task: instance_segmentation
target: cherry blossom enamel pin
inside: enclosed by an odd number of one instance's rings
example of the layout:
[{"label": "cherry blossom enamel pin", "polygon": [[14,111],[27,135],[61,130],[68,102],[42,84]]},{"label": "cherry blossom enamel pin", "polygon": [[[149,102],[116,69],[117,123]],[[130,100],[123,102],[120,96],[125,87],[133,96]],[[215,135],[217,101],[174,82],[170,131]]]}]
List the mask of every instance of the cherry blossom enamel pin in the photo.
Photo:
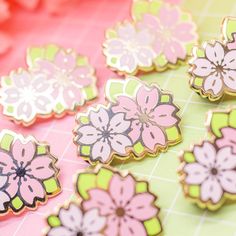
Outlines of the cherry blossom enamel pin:
[{"label": "cherry blossom enamel pin", "polygon": [[[102,235],[108,236],[112,235],[127,236],[132,236],[136,235],[143,236],[159,235],[162,231],[161,223],[159,217],[159,209],[155,204],[157,197],[150,192],[148,183],[144,181],[138,181],[130,174],[123,175],[109,168],[99,167],[97,171],[93,171],[79,174],[77,180],[76,186],[78,194],[82,200],[81,205],[85,211],[90,211],[96,209],[98,210],[98,214],[106,218],[106,225]],[[51,236],[56,236],[59,234],[48,235]]]},{"label": "cherry blossom enamel pin", "polygon": [[179,126],[180,119],[177,114],[179,110],[177,106],[173,103],[173,99],[172,95],[162,90],[155,85],[149,86],[134,77],[128,77],[124,80],[113,79],[107,82],[105,94],[108,104],[105,106],[99,105],[95,108],[91,108],[85,113],[78,113],[76,119],[78,124],[74,131],[75,137],[74,142],[78,147],[78,155],[89,161],[92,164],[103,163],[108,164],[115,158],[123,160],[132,157],[137,160],[143,158],[146,154],[151,155],[157,155],[159,152],[166,151],[169,146],[174,145],[181,141],[181,134]]},{"label": "cherry blossom enamel pin", "polygon": [[183,12],[179,7],[157,0],[148,1],[146,0],[138,0],[133,2],[132,9],[132,13],[133,21],[129,22],[118,23],[114,28],[111,28],[106,31],[106,38],[103,51],[106,57],[106,64],[112,69],[122,74],[128,74],[135,75],[139,71],[150,71],[154,69],[158,71],[162,71],[170,67],[170,68],[178,66],[181,62],[185,61],[189,54],[190,56],[191,48],[197,41],[196,27],[189,14]]},{"label": "cherry blossom enamel pin", "polygon": [[196,202],[202,208],[207,208],[211,210],[216,210],[222,206],[226,200],[236,200],[236,124],[236,108],[228,111],[218,111],[210,112],[208,116],[208,126],[210,133],[213,137],[213,141],[203,141],[201,145],[195,145],[191,151],[186,151],[182,156],[182,164],[180,173],[184,191],[187,197]]},{"label": "cherry blossom enamel pin", "polygon": [[61,117],[66,114],[75,113],[78,107],[84,105],[86,101],[89,101],[97,96],[96,83],[96,78],[94,74],[94,70],[88,62],[88,58],[76,54],[72,49],[66,50],[54,45],[48,45],[44,47],[35,48],[33,47],[28,49],[27,56],[28,69],[20,69],[13,71],[7,76],[3,77],[1,81],[0,96],[0,103],[3,107],[3,114],[18,123],[28,126],[34,123],[38,118]]},{"label": "cherry blossom enamel pin", "polygon": [[19,214],[25,209],[33,210],[37,208],[39,204],[45,204],[48,198],[54,196],[60,192],[60,185],[58,181],[58,170],[55,165],[57,159],[50,153],[48,144],[40,143],[31,136],[25,137],[8,130],[3,130],[0,134],[0,216],[4,215],[11,211],[14,214]]},{"label": "cherry blossom enamel pin", "polygon": [[223,40],[217,41],[206,42],[200,47],[194,47],[192,51],[193,55],[192,59],[189,61],[190,67],[191,65],[189,72],[191,76],[190,84],[191,88],[201,95],[202,97],[207,98],[212,101],[219,100],[224,94],[228,94],[232,96],[236,96],[236,45],[235,41],[236,37],[236,18],[230,18],[228,17],[224,19],[222,28]]}]

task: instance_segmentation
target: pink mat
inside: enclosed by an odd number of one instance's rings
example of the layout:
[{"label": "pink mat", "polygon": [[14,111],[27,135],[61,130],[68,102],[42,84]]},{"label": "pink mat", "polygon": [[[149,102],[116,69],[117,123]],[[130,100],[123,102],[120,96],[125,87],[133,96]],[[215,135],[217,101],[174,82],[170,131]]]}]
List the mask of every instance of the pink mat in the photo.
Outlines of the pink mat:
[{"label": "pink mat", "polygon": [[[101,92],[104,84],[109,77],[116,75],[106,68],[101,46],[104,39],[104,30],[108,27],[113,26],[116,21],[129,17],[131,0],[80,0],[73,8],[68,10],[64,15],[57,17],[52,17],[42,10],[35,12],[27,12],[23,10],[15,13],[15,19],[14,23],[8,23],[5,27],[14,38],[14,47],[11,52],[5,56],[0,58],[0,74],[4,75],[8,74],[10,70],[15,69],[21,66],[25,68],[25,52],[27,47],[31,45],[41,45],[49,43],[56,43],[62,46],[74,48],[80,53],[89,56],[91,64],[95,67],[97,71],[98,85]],[[6,117],[0,115],[0,129],[6,128],[26,135],[31,134],[41,141],[46,141],[50,143],[51,147],[51,152],[59,158],[58,166],[61,170],[60,179],[63,190],[61,194],[54,198],[51,198],[45,206],[40,206],[36,211],[26,212],[18,216],[14,216],[4,220],[0,220],[0,235],[9,236],[25,236],[32,235],[37,236],[42,235],[42,231],[45,227],[45,216],[49,214],[54,208],[65,201],[73,193],[74,189],[72,182],[72,174],[86,167],[86,163],[76,156],[76,148],[72,141],[73,136],[71,132],[74,126],[74,117],[70,115],[59,120],[53,119],[35,124],[29,128],[24,128],[8,121]]]}]

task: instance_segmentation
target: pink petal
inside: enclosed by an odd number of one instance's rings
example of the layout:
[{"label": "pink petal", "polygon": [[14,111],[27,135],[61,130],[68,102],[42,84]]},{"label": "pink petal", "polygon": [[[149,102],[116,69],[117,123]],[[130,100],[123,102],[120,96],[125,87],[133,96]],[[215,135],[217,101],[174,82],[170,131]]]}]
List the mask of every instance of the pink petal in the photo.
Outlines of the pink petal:
[{"label": "pink petal", "polygon": [[217,179],[213,177],[210,177],[202,183],[201,188],[201,199],[206,202],[207,201],[211,200],[214,204],[216,204],[220,201],[223,196],[223,192],[222,188],[220,184],[217,180]]},{"label": "pink petal", "polygon": [[80,136],[79,140],[78,141],[83,144],[91,144],[95,143],[98,139],[99,137],[99,133],[95,127],[89,125],[85,125],[85,126],[80,127],[77,131]]},{"label": "pink petal", "polygon": [[204,81],[203,87],[206,92],[211,91],[214,95],[218,95],[222,92],[223,88],[223,84],[222,80],[220,76],[220,74],[211,74],[211,75],[207,77]]},{"label": "pink petal", "polygon": [[76,64],[76,60],[75,55],[66,53],[61,50],[62,51],[60,51],[56,54],[55,61],[54,60],[55,64],[56,65],[62,70],[73,70],[75,68]]},{"label": "pink petal", "polygon": [[177,8],[170,7],[166,6],[164,6],[160,9],[159,14],[159,18],[162,25],[168,28],[169,28],[174,25],[179,21],[179,13],[177,9]]},{"label": "pink petal", "polygon": [[216,165],[216,167],[222,170],[226,170],[235,169],[236,167],[236,154],[233,154],[232,151],[232,147],[230,146],[227,146],[220,148],[217,154]]},{"label": "pink petal", "polygon": [[77,88],[73,86],[68,86],[70,87],[65,88],[63,92],[63,94],[64,100],[67,105],[70,109],[74,109],[74,106],[76,106],[76,104],[81,104],[83,101],[83,97],[81,93],[80,89]]},{"label": "pink petal", "polygon": [[45,180],[43,179],[47,179],[53,177],[55,173],[54,169],[52,167],[52,160],[50,157],[46,156],[38,156],[34,158],[31,163],[27,168],[27,169],[29,168],[31,169],[30,174],[31,176],[32,174],[35,178]]},{"label": "pink petal", "polygon": [[232,70],[225,70],[223,75],[223,79],[226,86],[232,91],[232,90],[236,91],[236,71]]},{"label": "pink petal", "polygon": [[149,46],[151,47],[151,45],[154,39],[154,35],[150,33],[150,31],[145,28],[145,29],[140,30],[137,34],[137,38],[136,38],[138,43],[142,46],[146,47]]},{"label": "pink petal", "polygon": [[32,83],[33,88],[38,92],[41,93],[45,92],[48,89],[49,85],[49,84],[44,74],[36,74],[35,78]]},{"label": "pink petal", "polygon": [[129,73],[134,73],[137,68],[137,66],[134,55],[130,52],[127,52],[123,54],[120,58],[120,68],[125,71]]},{"label": "pink petal", "polygon": [[144,127],[144,129],[142,133],[142,138],[144,145],[152,151],[155,151],[155,148],[157,144],[164,146],[166,144],[166,140],[165,136],[163,132],[159,127],[149,124],[148,126]]},{"label": "pink petal", "polygon": [[143,223],[140,223],[142,222],[136,220],[129,217],[125,217],[125,218],[121,220],[120,232],[119,236],[147,236],[146,230],[145,229]]},{"label": "pink petal", "polygon": [[228,69],[235,70],[236,68],[236,50],[232,50],[228,52],[227,53],[224,58],[222,65],[223,67]]},{"label": "pink petal", "polygon": [[155,109],[150,115],[154,117],[152,120],[153,121],[157,124],[161,126],[168,127],[170,127],[174,125],[178,122],[177,118],[174,117],[176,112],[177,112],[177,108],[176,107],[172,105],[163,104],[158,106]]},{"label": "pink petal", "polygon": [[89,200],[83,201],[82,205],[86,211],[94,208],[97,208],[102,216],[104,216],[112,214],[114,211],[114,204],[110,196],[105,190],[97,189],[93,189],[89,190]]},{"label": "pink petal", "polygon": [[91,111],[89,116],[90,120],[94,127],[95,127],[102,130],[103,128],[108,126],[109,120],[109,116],[107,110],[103,109],[105,108],[100,108],[97,112],[95,111]]},{"label": "pink petal", "polygon": [[137,103],[140,108],[141,108],[142,112],[143,112],[147,114],[151,112],[155,107],[158,103],[159,99],[159,92],[157,88],[153,88],[149,89],[144,86],[141,86],[138,91],[137,94]]},{"label": "pink petal", "polygon": [[157,17],[151,14],[144,14],[144,15],[141,22],[139,22],[138,27],[139,25],[139,29],[141,29],[150,28],[151,30],[155,29],[153,30],[159,30],[161,29],[159,21]]},{"label": "pink petal", "polygon": [[206,52],[206,55],[209,60],[210,61],[214,63],[216,65],[220,64],[221,62],[224,58],[225,54],[223,46],[218,42],[217,41],[214,45],[208,44],[207,44],[205,52]]},{"label": "pink petal", "polygon": [[118,217],[115,216],[115,215],[111,215],[107,217],[107,226],[105,230],[105,235],[108,236],[112,235],[116,236],[119,235],[119,221]]},{"label": "pink petal", "polygon": [[2,151],[0,151],[0,170],[2,174],[6,175],[13,172],[11,168],[15,166],[13,162],[12,157],[6,153]]},{"label": "pink petal", "polygon": [[136,31],[134,27],[131,23],[127,23],[125,24],[120,26],[118,30],[118,36],[122,39],[131,41],[129,40],[133,38],[134,38],[136,34]]},{"label": "pink petal", "polygon": [[[57,70],[56,66],[52,62],[45,60],[40,59],[36,60],[36,63],[38,67],[40,73],[44,73],[50,76],[52,76],[56,74],[57,73],[59,73],[55,70]],[[37,71],[36,72],[37,74]]]},{"label": "pink petal", "polygon": [[181,41],[182,42],[187,42],[191,41],[195,39],[195,37],[192,33],[191,31],[193,30],[193,24],[189,23],[180,23],[176,25],[175,28],[173,32],[174,37]]},{"label": "pink petal", "polygon": [[120,134],[116,134],[113,136],[112,137],[111,141],[110,139],[112,149],[119,154],[126,155],[127,155],[127,153],[126,149],[131,146],[132,146],[132,144],[130,140],[127,136]]},{"label": "pink petal", "polygon": [[120,112],[125,113],[125,117],[126,119],[130,119],[133,118],[138,111],[137,109],[137,105],[131,98],[124,96],[118,96],[116,105],[112,106],[112,110],[114,113],[118,113]]},{"label": "pink petal", "polygon": [[213,167],[216,159],[216,151],[214,146],[209,142],[205,141],[202,146],[194,146],[193,152],[196,159],[200,164],[206,167]]},{"label": "pink petal", "polygon": [[222,128],[221,131],[222,135],[223,133],[223,137],[219,139],[216,140],[216,142],[217,146],[221,148],[227,146],[231,146],[233,149],[234,153],[236,153],[236,129],[234,128],[226,127],[228,128]]},{"label": "pink petal", "polygon": [[139,66],[146,67],[150,67],[152,64],[152,62],[156,55],[154,53],[151,48],[143,48],[139,49],[139,50],[137,54],[137,57],[139,65]]},{"label": "pink petal", "polygon": [[156,37],[156,38],[153,44],[153,48],[157,55],[161,55],[159,54],[163,53],[163,49],[165,44],[165,42],[163,42],[163,41],[160,37]]},{"label": "pink petal", "polygon": [[122,133],[128,130],[126,129],[129,129],[130,125],[130,121],[125,120],[124,118],[125,114],[123,113],[120,113],[116,114],[111,118],[109,126],[112,130],[112,132],[117,133]]},{"label": "pink petal", "polygon": [[141,134],[141,130],[142,126],[141,122],[138,120],[134,120],[133,122],[132,120],[131,127],[131,131],[128,133],[130,134],[128,134],[134,144],[137,140],[138,140]]},{"label": "pink petal", "polygon": [[35,154],[36,148],[35,143],[31,141],[27,141],[29,142],[23,144],[18,138],[14,143],[12,147],[12,153],[13,157],[17,162],[20,165],[21,162],[23,166],[26,166],[33,158]]},{"label": "pink petal", "polygon": [[194,66],[193,73],[194,75],[202,77],[209,76],[210,72],[211,74],[213,70],[213,67],[210,61],[204,58],[199,58],[195,60],[194,59],[193,66]]},{"label": "pink petal", "polygon": [[9,176],[8,179],[8,187],[6,188],[6,192],[12,197],[10,198],[14,198],[16,194],[17,193],[19,188],[18,183],[18,178],[15,178],[15,176],[17,175],[13,174]]},{"label": "pink petal", "polygon": [[99,140],[101,141],[97,141],[93,146],[92,150],[92,154],[90,158],[95,161],[96,160],[98,160],[103,163],[108,163],[110,161],[111,157],[111,148],[106,139],[105,141],[101,140]]},{"label": "pink petal", "polygon": [[[74,70],[71,74],[72,78],[73,78],[74,82],[82,87],[86,87],[90,85],[92,84],[90,83],[92,83],[94,79],[92,75],[92,73],[89,73],[89,69],[87,68],[78,68]],[[87,69],[87,73],[86,71]]]},{"label": "pink petal", "polygon": [[[221,174],[220,178],[220,182],[224,190],[231,194],[235,194],[236,192],[236,171],[234,170],[225,170],[227,171],[222,171]],[[234,158],[236,158],[235,156]]]},{"label": "pink petal", "polygon": [[135,195],[125,209],[128,215],[133,218],[141,221],[145,221],[152,218],[156,216],[158,212],[158,209],[155,207],[154,206],[155,197],[149,193],[141,193],[136,195]]},{"label": "pink petal", "polygon": [[123,207],[131,200],[134,195],[135,191],[135,182],[132,176],[130,175],[127,176],[123,178],[124,177],[121,177],[117,174],[115,174],[112,178],[110,182],[109,192],[117,207]]},{"label": "pink petal", "polygon": [[185,165],[184,170],[187,175],[185,179],[185,182],[188,184],[193,185],[197,185],[202,184],[207,177],[208,175],[209,169],[198,163],[190,163]]},{"label": "pink petal", "polygon": [[38,180],[27,177],[27,178],[22,179],[22,182],[20,186],[20,193],[23,200],[27,202],[27,203],[31,205],[34,203],[34,199],[36,198],[43,199],[45,198],[45,191],[42,185]]},{"label": "pink petal", "polygon": [[5,53],[11,48],[12,44],[12,38],[8,35],[2,32],[0,32],[0,54],[4,54]]},{"label": "pink petal", "polygon": [[124,49],[124,44],[122,40],[118,39],[111,39],[107,41],[107,52],[112,55],[121,55],[123,53]]}]

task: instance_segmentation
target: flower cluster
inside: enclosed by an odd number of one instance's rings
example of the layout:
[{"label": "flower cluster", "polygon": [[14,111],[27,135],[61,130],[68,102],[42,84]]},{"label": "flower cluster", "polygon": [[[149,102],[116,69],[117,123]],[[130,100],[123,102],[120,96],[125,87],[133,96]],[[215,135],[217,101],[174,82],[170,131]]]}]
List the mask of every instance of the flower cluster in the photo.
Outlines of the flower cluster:
[{"label": "flower cluster", "polygon": [[[137,158],[143,157],[146,152],[154,154],[167,148],[169,144],[174,144],[179,141],[179,137],[172,137],[168,136],[168,130],[175,130],[178,135],[180,131],[178,127],[179,119],[176,114],[179,109],[173,104],[171,95],[166,95],[168,100],[162,101],[163,92],[158,87],[154,86],[149,87],[133,78],[124,81],[114,80],[110,80],[106,87],[116,86],[116,83],[121,83],[124,87],[132,82],[136,83],[136,87],[130,87],[137,90],[132,94],[126,94],[118,95],[115,101],[109,103],[107,107],[100,107],[96,110],[90,109],[86,115],[80,114],[76,117],[79,124],[74,131],[76,136],[75,143],[78,147],[79,155],[89,159],[91,163],[97,162],[108,163],[112,160],[114,154],[121,158],[125,158],[129,157],[130,152],[133,152]],[[107,98],[110,96],[107,93]]]},{"label": "flower cluster", "polygon": [[[13,72],[8,76],[3,78],[0,91],[0,103],[3,107],[3,113],[19,123],[23,123],[25,125],[29,125],[33,123],[37,117],[48,117],[54,114],[59,117],[68,112],[74,112],[78,106],[82,106],[86,100],[90,100],[96,96],[96,93],[94,69],[89,65],[87,59],[84,57],[77,55],[74,51],[61,49],[54,45],[49,45],[44,48],[31,48],[28,50],[27,61],[29,68],[26,70],[22,69]],[[50,58],[42,56],[42,55],[50,53]],[[39,53],[38,56],[35,51]]]},{"label": "flower cluster", "polygon": [[[188,14],[182,12],[180,8],[160,1],[153,0],[149,2],[137,1],[133,3],[132,12],[134,21],[132,22],[125,21],[124,23],[119,23],[115,28],[107,30],[106,36],[106,40],[104,43],[104,53],[106,57],[107,65],[119,72],[127,74],[135,74],[140,70],[145,71],[149,71],[154,68],[157,70],[165,70],[170,65],[177,65],[178,61],[185,60],[188,54],[188,48],[196,42],[197,38],[195,30],[195,26]],[[156,12],[153,9],[152,4],[157,4],[158,6]],[[188,20],[182,20],[183,13]],[[146,4],[145,11],[143,4]]]},{"label": "flower cluster", "polygon": [[10,209],[15,213],[22,211],[24,207],[28,207],[30,209],[34,209],[37,205],[38,202],[45,202],[48,196],[57,194],[60,190],[60,186],[57,179],[57,173],[58,171],[55,166],[56,159],[50,154],[48,146],[37,143],[32,137],[24,138],[12,132],[6,130],[1,133],[0,166],[0,214],[6,214]]},{"label": "flower cluster", "polygon": [[[58,236],[62,235],[67,236],[73,235],[94,236],[101,235],[108,236],[112,235],[127,236],[139,235],[141,236],[158,235],[162,230],[159,218],[158,217],[159,210],[155,205],[156,196],[149,192],[147,182],[139,182],[131,175],[121,176],[119,173],[103,167],[99,169],[98,173],[80,173],[77,180],[77,190],[81,199],[81,209],[78,204],[71,203],[68,208],[61,208],[58,214],[48,216],[48,222],[50,228],[47,234],[49,236]],[[87,183],[92,179],[93,177],[95,185],[88,187]],[[100,186],[98,183],[100,180]]]}]

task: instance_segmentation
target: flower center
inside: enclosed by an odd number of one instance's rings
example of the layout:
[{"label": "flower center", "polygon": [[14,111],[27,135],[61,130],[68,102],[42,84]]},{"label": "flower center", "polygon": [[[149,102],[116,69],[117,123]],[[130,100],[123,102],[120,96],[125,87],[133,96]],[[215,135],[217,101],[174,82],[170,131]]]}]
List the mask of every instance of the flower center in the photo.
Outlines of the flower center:
[{"label": "flower center", "polygon": [[218,65],[216,66],[216,70],[219,74],[220,73],[224,72],[224,67],[222,65]]},{"label": "flower center", "polygon": [[110,131],[108,130],[104,130],[102,133],[102,137],[105,139],[109,138],[110,136]]},{"label": "flower center", "polygon": [[218,174],[218,170],[216,168],[212,168],[211,171],[212,175],[217,175]]},{"label": "flower center", "polygon": [[83,236],[83,233],[82,232],[78,232],[77,235],[78,236]]},{"label": "flower center", "polygon": [[122,208],[120,207],[116,209],[116,215],[119,217],[123,217],[125,214],[125,210]]},{"label": "flower center", "polygon": [[141,123],[148,123],[149,119],[149,116],[147,114],[143,113],[139,115],[139,119]]},{"label": "flower center", "polygon": [[16,175],[19,177],[24,177],[26,173],[26,172],[25,168],[19,167],[16,171]]},{"label": "flower center", "polygon": [[27,103],[35,100],[35,89],[33,88],[24,88],[21,92],[21,96],[26,103],[27,101]]}]

